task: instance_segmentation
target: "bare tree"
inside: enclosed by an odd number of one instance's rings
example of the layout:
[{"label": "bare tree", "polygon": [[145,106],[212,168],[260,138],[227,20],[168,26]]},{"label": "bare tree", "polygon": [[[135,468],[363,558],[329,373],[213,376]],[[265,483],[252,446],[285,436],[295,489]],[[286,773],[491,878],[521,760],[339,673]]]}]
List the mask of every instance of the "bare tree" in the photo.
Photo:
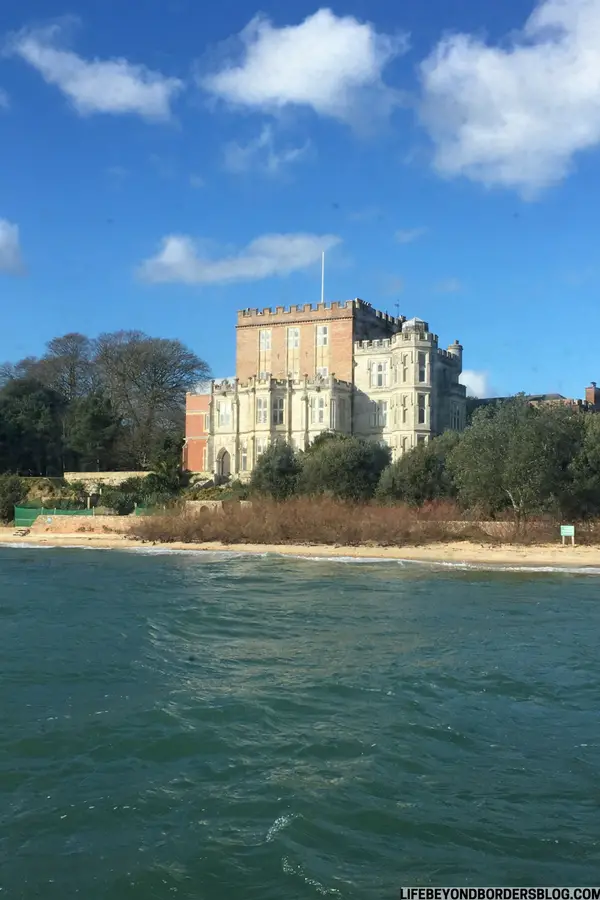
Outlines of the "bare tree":
[{"label": "bare tree", "polygon": [[69,402],[88,396],[99,384],[94,359],[96,350],[95,341],[79,333],[69,333],[63,336],[55,338],[48,342],[46,353],[39,363],[44,377],[40,379],[54,389]]},{"label": "bare tree", "polygon": [[97,342],[96,366],[104,388],[115,408],[122,416],[131,436],[132,450],[140,465],[146,466],[162,438],[169,433],[182,428],[184,419],[185,394],[209,375],[209,366],[177,339],[152,338],[139,331],[123,331],[101,335]]}]

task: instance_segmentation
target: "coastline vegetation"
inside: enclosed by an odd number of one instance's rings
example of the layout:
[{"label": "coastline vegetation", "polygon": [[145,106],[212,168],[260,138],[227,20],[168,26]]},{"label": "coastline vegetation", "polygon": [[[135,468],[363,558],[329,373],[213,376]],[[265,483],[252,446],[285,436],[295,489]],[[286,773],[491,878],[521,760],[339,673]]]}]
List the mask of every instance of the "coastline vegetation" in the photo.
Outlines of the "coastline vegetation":
[{"label": "coastline vegetation", "polygon": [[[208,374],[208,367],[179,342],[152,338],[137,332],[119,332],[92,341],[77,333],[50,341],[45,356],[0,367],[0,473],[0,519],[10,522],[15,504],[83,509],[88,503],[127,516],[140,506],[157,513],[132,522],[134,534],[146,540],[247,542],[374,543],[384,544],[467,538],[488,541],[555,541],[559,522],[578,524],[578,541],[594,542],[600,517],[600,415],[557,404],[533,406],[522,396],[478,408],[464,433],[448,432],[416,447],[392,462],[389,448],[374,441],[323,432],[304,452],[281,441],[273,442],[259,459],[248,482],[202,487],[180,468],[185,393]],[[60,477],[68,464],[71,471],[145,470],[147,474],[104,489],[101,496],[87,497],[84,484],[68,484]],[[191,514],[184,503],[190,500],[252,501],[251,507],[229,502],[219,515]]]},{"label": "coastline vegetation", "polygon": [[[144,540],[167,542],[280,543],[359,545],[368,543],[384,546],[441,541],[474,540],[489,543],[541,543],[557,541],[559,523],[577,523],[577,543],[600,543],[600,416],[563,406],[533,406],[521,397],[477,410],[469,427],[461,434],[448,432],[391,462],[388,448],[356,438],[324,433],[303,453],[282,442],[273,443],[258,461],[247,487],[237,486],[238,498],[251,498],[252,507],[227,503],[219,514],[195,514],[180,510],[136,521],[132,534]],[[221,499],[235,499],[235,485]]]},{"label": "coastline vegetation", "polygon": [[[191,512],[176,509],[165,513],[137,518],[132,522],[130,535],[145,542],[158,543],[175,543],[270,544],[391,547],[443,542],[467,541],[490,545],[513,544],[531,545],[556,543],[558,537],[557,522],[550,516],[531,518],[517,524],[513,518],[502,518],[491,521],[469,519],[456,504],[441,502],[414,507],[405,504],[381,505],[373,502],[359,503],[322,496],[318,498],[297,496],[281,501],[264,499],[253,500],[251,507],[233,503],[225,503],[221,511]],[[577,529],[577,544],[600,545],[600,520],[588,520]]]}]

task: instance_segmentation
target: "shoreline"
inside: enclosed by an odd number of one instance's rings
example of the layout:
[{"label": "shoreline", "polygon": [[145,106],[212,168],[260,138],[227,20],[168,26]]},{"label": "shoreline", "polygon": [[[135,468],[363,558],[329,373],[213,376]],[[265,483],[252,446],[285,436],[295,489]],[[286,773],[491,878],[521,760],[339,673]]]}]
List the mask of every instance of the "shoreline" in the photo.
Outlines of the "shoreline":
[{"label": "shoreline", "polygon": [[560,544],[524,546],[518,545],[491,545],[460,541],[398,547],[282,544],[224,544],[216,542],[204,543],[153,543],[117,534],[52,533],[41,531],[20,536],[11,528],[0,528],[0,545],[17,545],[41,548],[79,548],[112,550],[185,551],[223,552],[264,555],[269,554],[299,558],[324,559],[358,559],[400,561],[474,566],[575,568],[600,568],[600,546],[564,546]]}]

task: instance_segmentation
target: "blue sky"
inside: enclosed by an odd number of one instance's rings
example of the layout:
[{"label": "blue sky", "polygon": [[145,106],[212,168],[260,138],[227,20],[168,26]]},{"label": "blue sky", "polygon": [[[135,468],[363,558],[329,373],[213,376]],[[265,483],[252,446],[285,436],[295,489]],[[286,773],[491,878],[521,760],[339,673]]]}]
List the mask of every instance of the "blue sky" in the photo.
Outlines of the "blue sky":
[{"label": "blue sky", "polygon": [[326,300],[361,297],[377,307],[427,319],[444,347],[458,337],[464,345],[467,380],[477,394],[556,391],[577,397],[600,372],[595,339],[600,330],[597,223],[600,207],[600,0],[454,0],[346,2],[328,7],[290,0],[285,4],[228,0],[208,5],[191,0],[79,1],[27,0],[2,10],[0,72],[0,296],[2,303],[0,361],[41,353],[46,340],[63,333],[140,329],[152,335],[181,338],[207,361],[216,375],[234,371],[236,309],[319,301],[321,250],[326,249]]}]

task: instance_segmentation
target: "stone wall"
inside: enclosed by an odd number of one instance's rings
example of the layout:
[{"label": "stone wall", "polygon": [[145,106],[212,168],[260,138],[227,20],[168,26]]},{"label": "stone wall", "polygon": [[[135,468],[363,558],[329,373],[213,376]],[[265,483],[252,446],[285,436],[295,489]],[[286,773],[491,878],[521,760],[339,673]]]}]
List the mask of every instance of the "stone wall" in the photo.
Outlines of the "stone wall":
[{"label": "stone wall", "polygon": [[31,528],[31,534],[61,534],[65,535],[94,534],[108,534],[113,533],[126,534],[130,529],[135,517],[121,516],[39,516]]},{"label": "stone wall", "polygon": [[121,484],[125,481],[131,478],[144,478],[151,474],[147,471],[126,471],[124,472],[65,472],[64,478],[67,483],[82,482],[88,487],[91,492],[95,492],[100,486],[104,485],[115,487]]}]

